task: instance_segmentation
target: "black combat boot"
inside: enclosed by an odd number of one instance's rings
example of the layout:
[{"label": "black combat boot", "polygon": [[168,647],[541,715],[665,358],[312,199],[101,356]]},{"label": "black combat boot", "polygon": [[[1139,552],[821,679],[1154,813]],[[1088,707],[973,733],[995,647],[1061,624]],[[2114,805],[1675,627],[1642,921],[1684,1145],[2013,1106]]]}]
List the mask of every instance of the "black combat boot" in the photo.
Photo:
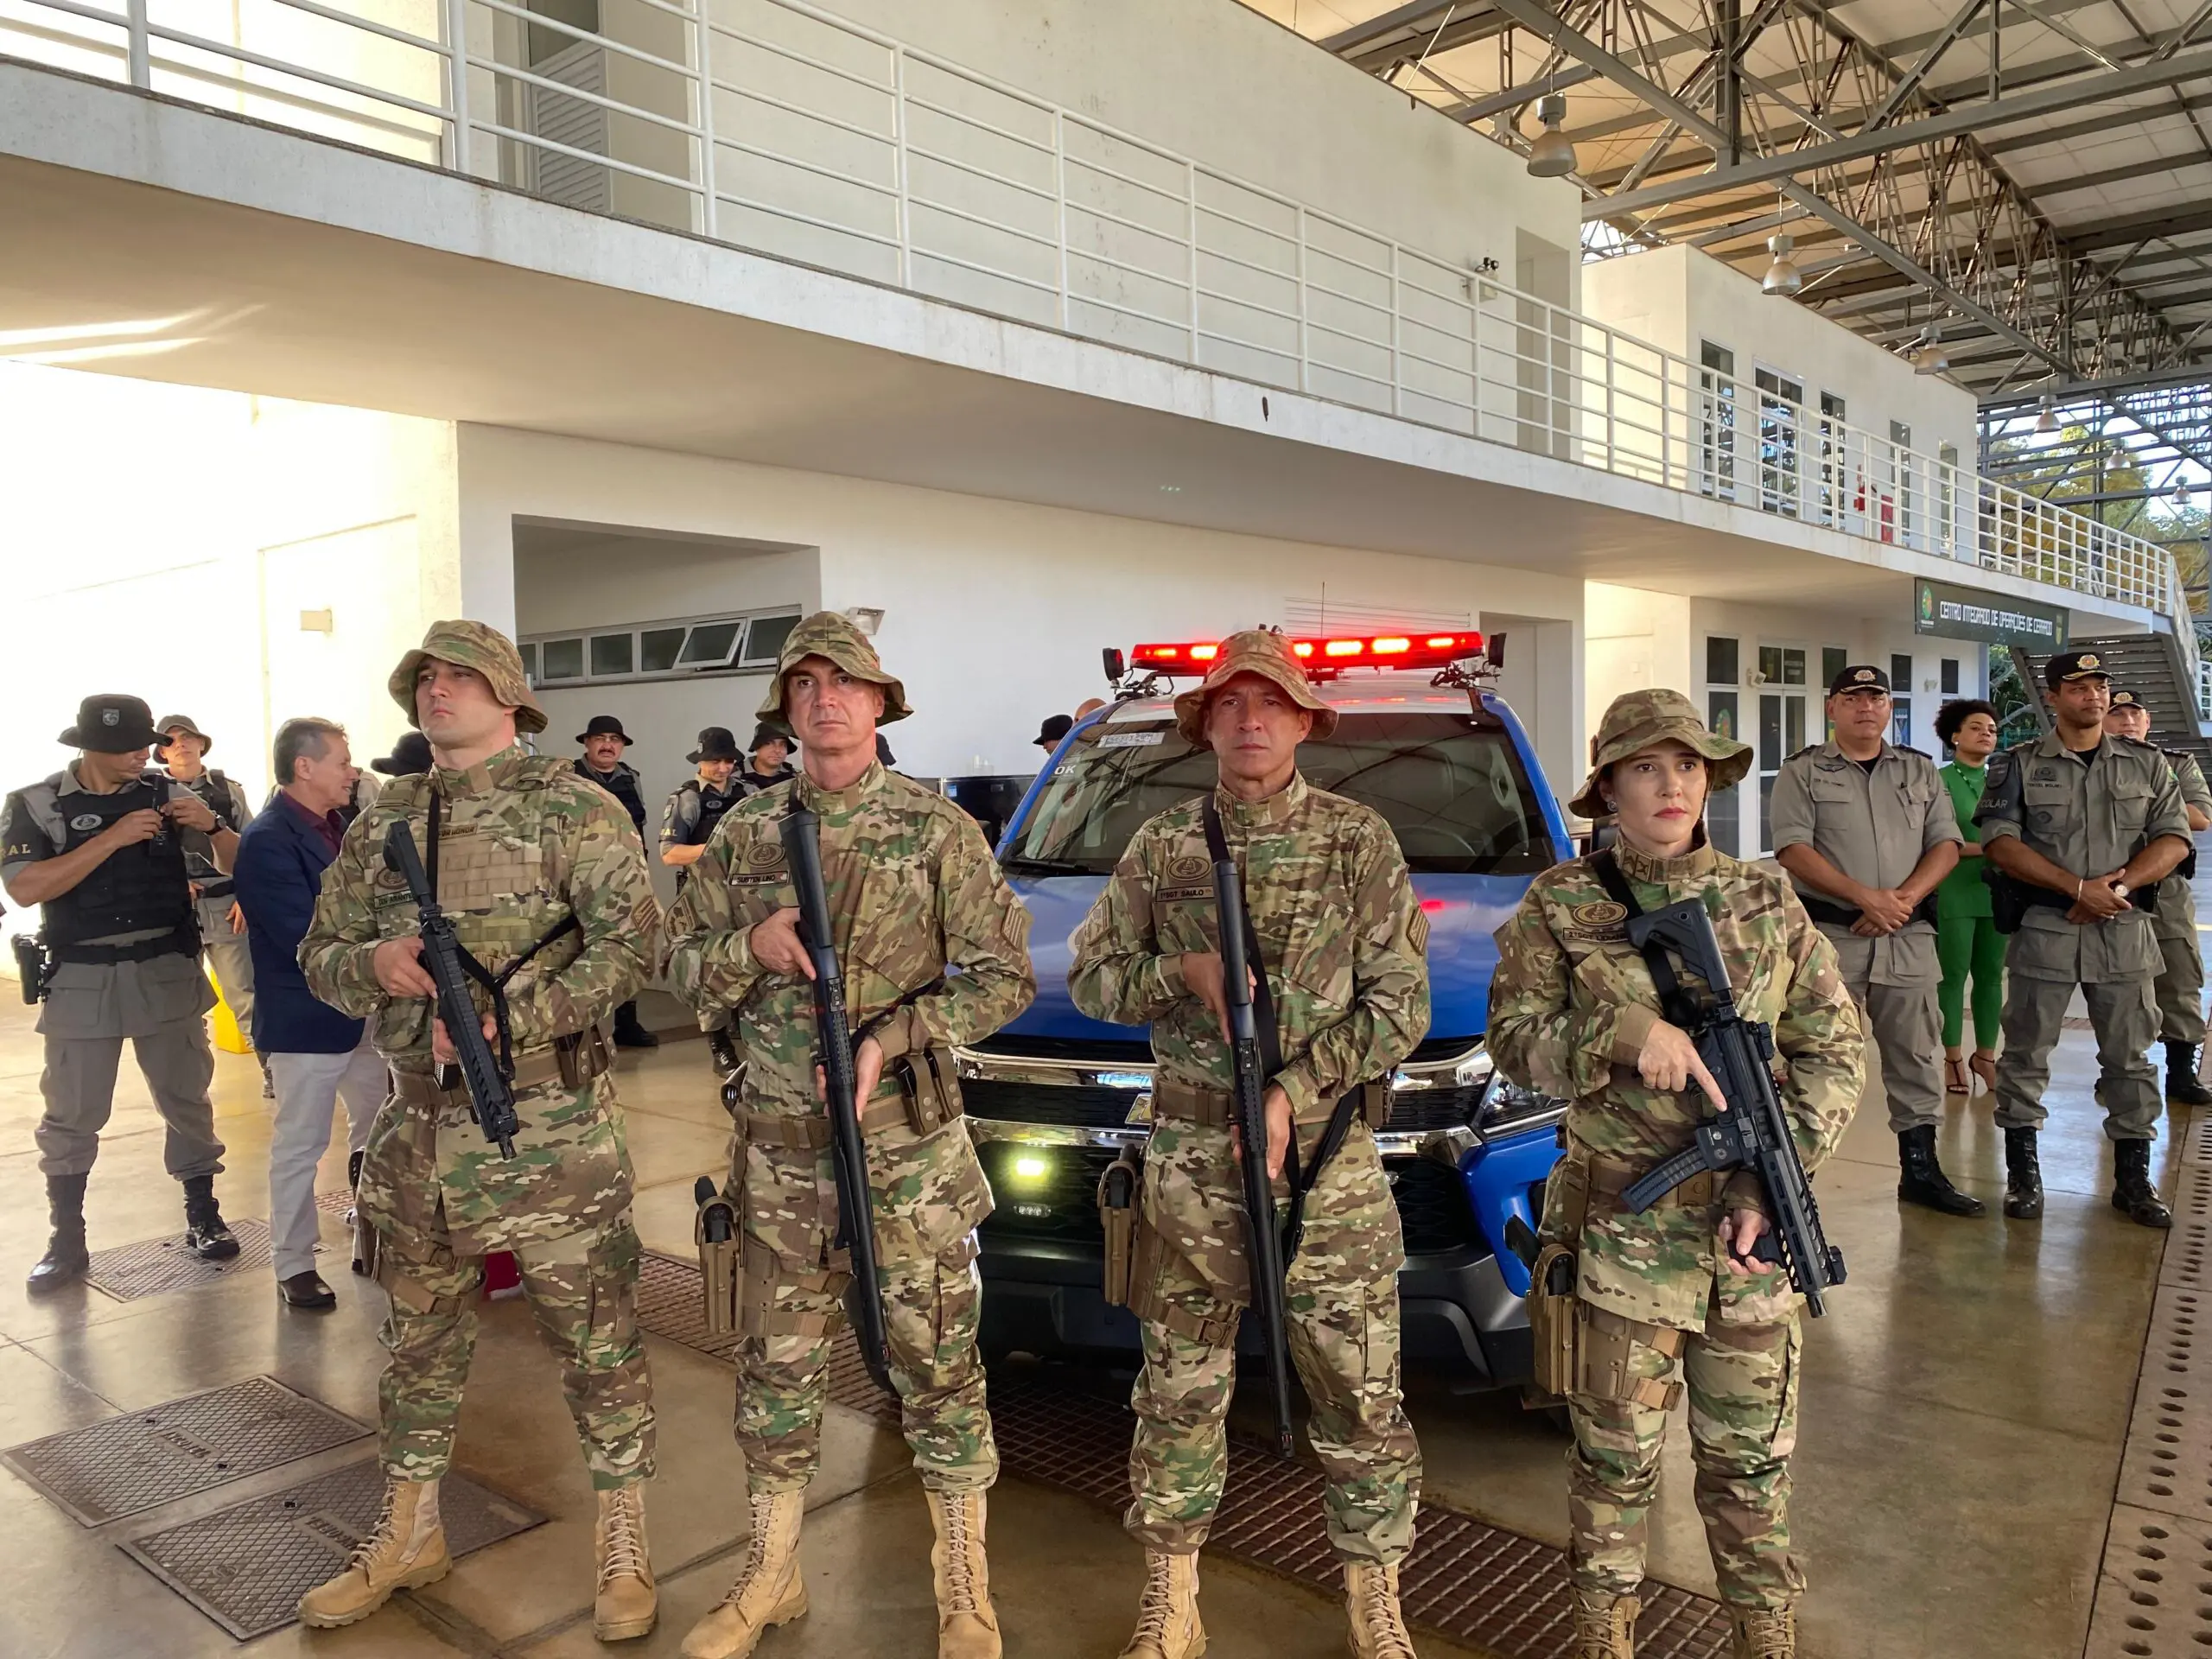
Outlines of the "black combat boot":
[{"label": "black combat boot", "polygon": [[613,1030],[613,1041],[617,1047],[651,1049],[659,1046],[658,1037],[642,1025],[638,1017],[635,1001],[619,1005],[615,1012]]},{"label": "black combat boot", "polygon": [[2114,1141],[2115,1183],[2110,1203],[2139,1225],[2158,1229],[2170,1229],[2172,1224],[2171,1213],[2160,1198],[2152,1181],[2150,1173],[2151,1141],[2126,1140]]},{"label": "black combat boot", "polygon": [[2007,1189],[2003,1208],[2007,1217],[2026,1220],[2040,1219],[2044,1212],[2044,1195],[2037,1147],[2037,1130],[2028,1127],[2008,1127],[2004,1129]]},{"label": "black combat boot", "polygon": [[708,1033],[710,1062],[718,1076],[727,1079],[734,1076],[739,1069],[741,1062],[731,1035],[727,1030]]},{"label": "black combat boot", "polygon": [[2196,1106],[2212,1105],[2212,1090],[2208,1090],[2197,1077],[2199,1045],[2167,1040],[2164,1046],[2166,1057],[2164,1096],[2169,1103]]},{"label": "black combat boot", "polygon": [[1946,1177],[1938,1160],[1934,1125],[1923,1125],[1901,1133],[1898,1137],[1901,1175],[1897,1191],[1900,1199],[1955,1216],[1977,1217],[1986,1213],[1983,1202],[1955,1189]]},{"label": "black combat boot", "polygon": [[213,1176],[204,1175],[184,1179],[187,1249],[204,1261],[221,1261],[238,1255],[241,1245],[225,1224],[213,1191]]},{"label": "black combat boot", "polygon": [[33,1295],[47,1294],[79,1279],[89,1267],[83,1208],[87,1180],[86,1175],[47,1176],[52,1230],[48,1249],[28,1275],[27,1290]]}]

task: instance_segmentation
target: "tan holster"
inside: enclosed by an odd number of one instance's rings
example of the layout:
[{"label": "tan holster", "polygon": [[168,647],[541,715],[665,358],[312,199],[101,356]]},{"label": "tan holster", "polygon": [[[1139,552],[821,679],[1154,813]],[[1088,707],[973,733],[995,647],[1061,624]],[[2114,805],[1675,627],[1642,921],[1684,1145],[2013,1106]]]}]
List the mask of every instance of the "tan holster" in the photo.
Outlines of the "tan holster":
[{"label": "tan holster", "polygon": [[[695,1220],[695,1237],[701,1267],[706,1331],[712,1337],[728,1337],[740,1334],[740,1305],[743,1245],[742,1226],[737,1204],[717,1192],[715,1198],[698,1206]],[[730,1217],[730,1237],[710,1241],[707,1226],[710,1211],[725,1210]]]},{"label": "tan holster", "polygon": [[890,1064],[891,1075],[899,1084],[906,1100],[909,1122],[918,1135],[925,1135],[963,1115],[963,1108],[953,1054],[948,1050],[931,1046],[897,1057]]},{"label": "tan holster", "polygon": [[[1611,1198],[1634,1179],[1627,1166],[1599,1164],[1572,1154],[1554,1168],[1544,1218],[1546,1238],[1533,1268],[1529,1307],[1534,1349],[1533,1389],[1548,1396],[1579,1396],[1599,1402],[1630,1403],[1663,1411],[1671,1409],[1681,1393],[1681,1382],[1633,1376],[1633,1349],[1640,1344],[1675,1359],[1681,1353],[1686,1338],[1681,1330],[1634,1320],[1592,1306],[1579,1297],[1579,1253],[1592,1188]],[[1703,1202],[1711,1190],[1709,1180],[1697,1196]]]},{"label": "tan holster", "polygon": [[1104,1233],[1103,1297],[1109,1306],[1129,1306],[1137,1240],[1141,1181],[1141,1159],[1135,1148],[1126,1147],[1102,1175],[1097,1190],[1097,1205]]}]

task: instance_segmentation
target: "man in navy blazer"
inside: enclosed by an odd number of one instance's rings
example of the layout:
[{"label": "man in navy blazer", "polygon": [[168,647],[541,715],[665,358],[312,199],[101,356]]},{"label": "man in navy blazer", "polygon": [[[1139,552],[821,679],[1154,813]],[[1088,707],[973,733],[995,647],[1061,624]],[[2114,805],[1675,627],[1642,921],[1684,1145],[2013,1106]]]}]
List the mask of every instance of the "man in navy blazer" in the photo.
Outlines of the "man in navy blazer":
[{"label": "man in navy blazer", "polygon": [[297,963],[297,950],[311,920],[323,872],[337,855],[353,782],[348,742],[342,727],[308,717],[285,721],[274,743],[274,771],[281,787],[240,837],[235,864],[236,896],[246,922],[257,990],[252,1014],[252,1041],[268,1058],[276,1100],[270,1160],[272,1250],[280,1299],[289,1307],[321,1311],[335,1306],[335,1295],[314,1268],[319,1226],[315,1201],[315,1171],[329,1144],[335,1102],[342,1096],[349,1114],[352,1158],[358,1161],[388,1090],[388,1068],[365,1037],[365,1024],[314,998]]}]

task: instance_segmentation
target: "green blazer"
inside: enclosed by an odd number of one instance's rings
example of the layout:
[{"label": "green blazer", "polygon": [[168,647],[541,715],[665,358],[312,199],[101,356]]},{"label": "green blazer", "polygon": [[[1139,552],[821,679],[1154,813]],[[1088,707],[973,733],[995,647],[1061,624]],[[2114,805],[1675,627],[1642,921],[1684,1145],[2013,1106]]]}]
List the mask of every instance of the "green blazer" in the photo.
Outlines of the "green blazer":
[{"label": "green blazer", "polygon": [[[1981,875],[1985,859],[1979,856],[1961,856],[1958,867],[1940,883],[1936,893],[1938,918],[1991,916],[1991,894]],[[1987,775],[1986,766],[1968,766],[1955,760],[1939,769],[1939,775],[1948,790],[1960,828],[1969,844],[1978,844],[1980,838],[1973,819],[1984,794]]]}]

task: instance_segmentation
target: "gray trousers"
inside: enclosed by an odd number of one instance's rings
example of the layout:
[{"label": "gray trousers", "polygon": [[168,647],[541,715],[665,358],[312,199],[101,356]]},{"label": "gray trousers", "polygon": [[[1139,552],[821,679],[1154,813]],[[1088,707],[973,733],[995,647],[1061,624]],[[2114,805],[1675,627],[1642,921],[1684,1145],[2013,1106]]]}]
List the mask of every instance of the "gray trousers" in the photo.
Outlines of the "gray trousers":
[{"label": "gray trousers", "polygon": [[223,998],[236,1020],[241,1033],[251,1041],[254,993],[251,958],[246,934],[231,934],[226,919],[218,930],[203,931],[203,949]]},{"label": "gray trousers", "polygon": [[1940,1122],[1944,1096],[1941,1015],[1938,1002],[1939,982],[1902,986],[1865,982],[1847,983],[1878,1051],[1891,1130],[1895,1135]]},{"label": "gray trousers", "polygon": [[2162,882],[2153,923],[2163,964],[2155,982],[2155,995],[2160,1019],[2160,1036],[2163,1041],[2201,1045],[2206,1040],[2207,1025],[2201,999],[2206,975],[2196,924],[2196,916],[2192,884],[2175,875]]},{"label": "gray trousers", "polygon": [[273,1053],[269,1057],[276,1100],[270,1155],[270,1224],[274,1274],[280,1281],[312,1269],[319,1231],[315,1192],[315,1171],[330,1142],[334,1104],[342,1099],[349,1116],[348,1148],[352,1153],[364,1150],[376,1115],[390,1091],[390,1072],[383,1058],[365,1042],[349,1053]]},{"label": "gray trousers", "polygon": [[168,1173],[180,1180],[219,1173],[225,1147],[214,1133],[209,1092],[214,1064],[205,1020],[197,1013],[135,1037],[45,1035],[45,1065],[40,1083],[46,1109],[35,1133],[42,1173],[65,1176],[87,1174],[95,1164],[100,1131],[109,1120],[124,1043],[130,1041],[167,1130],[163,1158]]},{"label": "gray trousers", "polygon": [[[2081,987],[2096,1035],[2101,1074],[2094,1093],[2106,1111],[2106,1133],[2112,1141],[2153,1141],[2164,1109],[2158,1074],[2147,1052],[2157,1037],[2158,1017],[2150,976],[2087,984]],[[2048,1116],[2042,1097],[2049,1081],[2048,1056],[2061,1035],[2063,1019],[2075,988],[2071,982],[2033,979],[2015,972],[2008,974],[2003,1020],[2004,1050],[1997,1063],[1994,1122],[2002,1128],[2040,1128]]]}]

